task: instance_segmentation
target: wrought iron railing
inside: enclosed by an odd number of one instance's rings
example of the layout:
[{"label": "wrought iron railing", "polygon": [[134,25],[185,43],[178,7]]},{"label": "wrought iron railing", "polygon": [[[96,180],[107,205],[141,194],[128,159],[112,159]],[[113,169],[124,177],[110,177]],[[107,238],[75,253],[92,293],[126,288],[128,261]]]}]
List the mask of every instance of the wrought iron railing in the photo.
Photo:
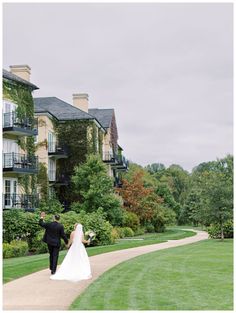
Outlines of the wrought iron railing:
[{"label": "wrought iron railing", "polygon": [[3,153],[3,168],[6,169],[13,168],[31,170],[38,170],[38,158],[37,156],[33,156],[12,152],[10,153]]},{"label": "wrought iron railing", "polygon": [[70,179],[69,180],[69,176],[66,174],[62,174],[55,171],[57,170],[49,170],[48,172],[48,176],[49,182],[61,184],[68,184]]},{"label": "wrought iron railing", "polygon": [[37,135],[38,131],[38,120],[37,118],[23,117],[18,117],[16,112],[9,112],[3,114],[3,128],[7,129],[8,128],[13,128],[13,127],[29,131],[32,131],[33,135]]},{"label": "wrought iron railing", "polygon": [[128,160],[123,156],[121,155],[119,155],[117,156],[118,164],[126,168],[128,168],[129,164]]},{"label": "wrought iron railing", "polygon": [[48,154],[55,155],[67,155],[68,151],[68,147],[65,145],[59,144],[61,143],[53,142],[49,142],[48,147]]},{"label": "wrought iron railing", "polygon": [[8,208],[19,208],[30,209],[37,208],[39,205],[39,195],[37,194],[32,195],[24,194],[12,194],[8,193],[3,195],[3,208],[7,209]]}]

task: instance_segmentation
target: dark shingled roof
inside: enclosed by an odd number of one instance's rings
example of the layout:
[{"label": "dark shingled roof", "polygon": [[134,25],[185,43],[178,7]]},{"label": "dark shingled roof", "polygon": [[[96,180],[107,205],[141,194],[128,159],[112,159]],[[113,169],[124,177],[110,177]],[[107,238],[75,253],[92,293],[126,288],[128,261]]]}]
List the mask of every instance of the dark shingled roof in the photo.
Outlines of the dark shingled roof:
[{"label": "dark shingled roof", "polygon": [[56,97],[41,97],[39,98],[34,98],[35,113],[38,113],[47,112],[51,114],[59,120],[63,121],[68,120],[92,120],[96,119],[96,118],[85,112],[61,100]]},{"label": "dark shingled roof", "polygon": [[35,85],[33,84],[26,80],[25,80],[18,76],[4,69],[3,70],[3,78],[16,82],[29,86],[32,90],[40,89]]},{"label": "dark shingled roof", "polygon": [[90,115],[94,116],[100,123],[104,128],[109,128],[111,125],[112,118],[114,113],[114,109],[89,109],[88,111]]}]

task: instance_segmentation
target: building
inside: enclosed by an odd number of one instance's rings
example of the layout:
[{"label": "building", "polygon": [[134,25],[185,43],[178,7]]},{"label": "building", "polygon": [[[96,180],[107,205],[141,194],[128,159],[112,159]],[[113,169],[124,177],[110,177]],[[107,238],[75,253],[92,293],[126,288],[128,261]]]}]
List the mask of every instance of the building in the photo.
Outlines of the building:
[{"label": "building", "polygon": [[105,128],[105,132],[103,144],[103,153],[102,157],[103,161],[108,165],[109,171],[109,175],[114,178],[114,186],[119,187],[121,186],[120,172],[128,170],[128,162],[122,153],[123,149],[118,144],[118,133],[114,109],[99,109],[88,109],[88,113],[95,117],[101,124]]},{"label": "building", "polygon": [[18,208],[23,208],[27,210],[33,209],[37,206],[38,198],[36,189],[34,183],[34,178],[38,171],[38,160],[34,153],[34,137],[37,133],[37,121],[34,117],[34,110],[32,92],[39,88],[30,82],[30,67],[26,65],[16,66],[10,66],[10,72],[3,69],[3,110],[2,115],[3,121],[2,125],[3,129],[3,154],[2,158],[3,172],[3,209]]},{"label": "building", "polygon": [[[72,105],[55,97],[34,98],[35,110],[35,115],[38,119],[37,154],[40,163],[45,165],[48,173],[49,187],[50,194],[56,192],[58,198],[68,206],[73,199],[72,192],[68,195],[67,191],[69,190],[71,177],[73,175],[74,167],[84,162],[86,154],[90,152],[97,153],[101,155],[103,161],[107,164],[109,175],[114,178],[114,186],[120,186],[119,172],[128,169],[128,163],[122,155],[122,150],[118,144],[118,135],[115,117],[115,113],[113,109],[88,109],[88,94],[74,94],[73,97]],[[77,123],[72,132],[70,129]],[[90,148],[87,146],[90,139]]]},{"label": "building", "polygon": [[[94,127],[95,131],[92,135],[98,137],[99,130],[103,134],[105,131],[99,122],[92,116],[76,107],[69,104],[55,97],[34,98],[35,111],[35,115],[38,119],[38,125],[37,148],[36,153],[39,159],[39,162],[44,165],[47,169],[49,185],[49,193],[51,194],[55,192],[60,196],[70,183],[70,180],[74,166],[79,164],[74,156],[76,156],[71,145],[71,140],[62,139],[62,133],[60,136],[59,128],[64,131],[70,127],[70,123],[78,123],[76,128],[82,127],[87,121],[86,128],[86,143],[88,136],[91,136],[90,129]],[[82,149],[83,143],[80,143],[80,136],[76,138],[75,145]],[[68,166],[68,162],[72,163],[71,170]],[[94,152],[98,152],[98,148],[97,146]],[[84,98],[80,97],[81,101],[84,102]],[[86,154],[87,151],[83,152]]]}]

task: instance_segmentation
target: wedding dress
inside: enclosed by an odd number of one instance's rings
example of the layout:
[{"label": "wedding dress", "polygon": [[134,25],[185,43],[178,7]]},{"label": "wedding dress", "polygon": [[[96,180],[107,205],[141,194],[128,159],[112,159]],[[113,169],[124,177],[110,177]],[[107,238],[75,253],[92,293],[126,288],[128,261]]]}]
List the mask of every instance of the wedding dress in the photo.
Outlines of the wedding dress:
[{"label": "wedding dress", "polygon": [[73,242],[56,274],[50,276],[50,279],[55,280],[66,280],[75,282],[91,278],[91,271],[89,259],[85,248],[82,242],[83,234],[82,225],[78,224],[75,231]]}]

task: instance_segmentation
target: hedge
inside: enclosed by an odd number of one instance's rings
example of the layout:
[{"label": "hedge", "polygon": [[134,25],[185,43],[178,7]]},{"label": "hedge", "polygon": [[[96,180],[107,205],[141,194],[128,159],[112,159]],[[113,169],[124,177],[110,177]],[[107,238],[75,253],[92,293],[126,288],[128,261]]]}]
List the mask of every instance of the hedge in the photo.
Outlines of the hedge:
[{"label": "hedge", "polygon": [[19,240],[14,240],[9,243],[3,243],[3,258],[10,258],[14,257],[25,256],[28,252],[28,246],[27,242]]}]

